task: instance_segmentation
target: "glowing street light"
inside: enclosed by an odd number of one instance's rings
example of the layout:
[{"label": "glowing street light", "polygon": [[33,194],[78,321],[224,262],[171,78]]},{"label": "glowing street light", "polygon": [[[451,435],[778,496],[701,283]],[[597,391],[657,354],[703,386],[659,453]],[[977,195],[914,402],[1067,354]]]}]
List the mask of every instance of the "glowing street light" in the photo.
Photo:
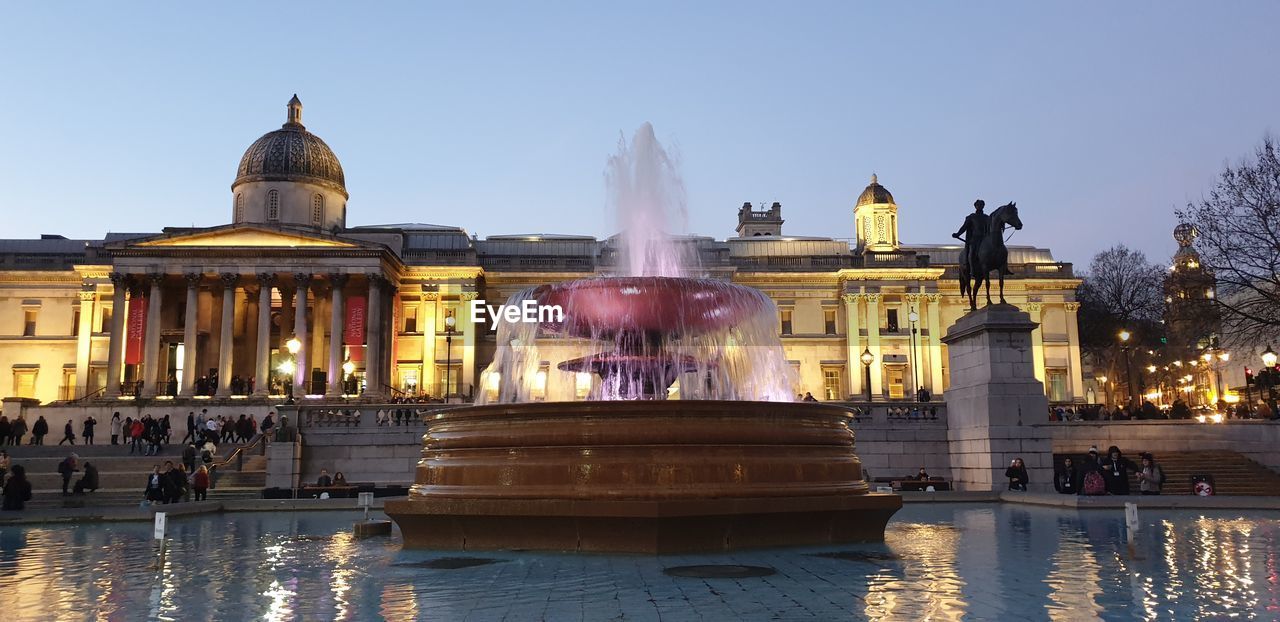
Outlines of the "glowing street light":
[{"label": "glowing street light", "polygon": [[1269,345],[1266,350],[1261,355],[1264,365],[1269,368],[1274,368],[1277,362],[1277,355]]},{"label": "glowing street light", "polygon": [[870,351],[868,346],[860,356],[860,360],[864,366],[865,374],[865,386],[866,398],[869,403],[872,400],[871,387],[871,374],[870,369],[875,359],[874,355]]}]

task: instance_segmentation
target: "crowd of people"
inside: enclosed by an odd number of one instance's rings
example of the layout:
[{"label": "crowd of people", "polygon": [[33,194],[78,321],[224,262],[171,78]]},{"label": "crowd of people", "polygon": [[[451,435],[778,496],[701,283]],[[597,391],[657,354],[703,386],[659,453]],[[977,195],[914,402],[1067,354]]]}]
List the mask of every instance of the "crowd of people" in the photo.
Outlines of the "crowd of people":
[{"label": "crowd of people", "polygon": [[1055,468],[1054,487],[1058,493],[1084,495],[1131,495],[1130,473],[1135,473],[1139,486],[1139,495],[1159,495],[1166,480],[1164,472],[1151,453],[1140,453],[1140,464],[1136,464],[1124,455],[1117,446],[1108,447],[1107,456],[1100,456],[1098,449],[1094,445],[1078,466],[1072,457],[1065,457],[1060,465]]},{"label": "crowd of people", "polygon": [[1204,414],[1220,413],[1227,419],[1275,419],[1278,415],[1265,403],[1260,403],[1252,408],[1242,402],[1232,405],[1221,402],[1212,410],[1201,406],[1199,411],[1192,409],[1184,400],[1176,399],[1172,404],[1165,406],[1158,406],[1149,400],[1144,400],[1139,405],[1131,404],[1111,406],[1105,405],[1090,405],[1072,406],[1056,405],[1049,408],[1048,416],[1050,421],[1114,421],[1137,420],[1191,420],[1196,418],[1197,412]]}]

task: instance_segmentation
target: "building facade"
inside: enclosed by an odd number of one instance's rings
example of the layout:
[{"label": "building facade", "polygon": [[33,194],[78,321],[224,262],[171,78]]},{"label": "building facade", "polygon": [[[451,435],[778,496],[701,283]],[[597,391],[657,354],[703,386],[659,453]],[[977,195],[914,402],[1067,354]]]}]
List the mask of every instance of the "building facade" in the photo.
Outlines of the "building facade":
[{"label": "building facade", "polygon": [[[137,399],[272,400],[287,394],[317,396],[476,395],[479,376],[497,349],[492,326],[470,323],[470,300],[501,301],[527,287],[613,273],[619,264],[618,240],[551,234],[501,235],[478,239],[458,227],[416,224],[347,226],[345,177],[334,151],[303,126],[301,101],[288,102],[286,124],[254,141],[242,158],[232,185],[230,224],[206,228],[164,228],[156,233],[110,234],[102,239],[70,240],[53,234],[38,240],[0,240],[0,374],[0,397],[26,397],[44,402]],[[778,330],[795,372],[795,390],[827,400],[912,400],[923,388],[939,399],[948,387],[947,352],[939,337],[967,308],[956,283],[958,245],[911,245],[900,241],[895,198],[874,176],[852,207],[838,209],[834,218],[848,238],[793,236],[783,232],[782,205],[738,208],[735,238],[685,237],[692,272],[760,289],[778,304]],[[1006,297],[1040,324],[1033,337],[1035,368],[1052,402],[1084,402],[1072,265],[1054,260],[1048,249],[1011,247]],[[541,400],[573,400],[586,395],[593,379],[556,369],[557,362],[578,355],[589,345],[567,341],[550,351]]]}]

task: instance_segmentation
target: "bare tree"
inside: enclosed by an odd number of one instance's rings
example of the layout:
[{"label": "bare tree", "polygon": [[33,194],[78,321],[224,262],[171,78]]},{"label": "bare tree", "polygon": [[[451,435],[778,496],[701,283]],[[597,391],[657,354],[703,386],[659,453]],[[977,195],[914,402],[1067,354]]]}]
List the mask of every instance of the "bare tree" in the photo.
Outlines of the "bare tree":
[{"label": "bare tree", "polygon": [[1227,165],[1206,197],[1176,212],[1179,218],[1195,227],[1197,235],[1194,245],[1205,267],[1217,281],[1216,302],[1221,315],[1224,339],[1233,344],[1250,345],[1275,337],[1280,325],[1280,162],[1273,139],[1266,137],[1251,158],[1244,159],[1236,166]]},{"label": "bare tree", "polygon": [[[1126,383],[1125,395],[1137,395],[1136,387],[1127,386],[1134,367],[1140,363],[1125,356],[1118,337],[1121,330],[1129,330],[1134,353],[1139,354],[1145,350],[1137,346],[1155,347],[1163,332],[1159,320],[1164,309],[1163,292],[1164,269],[1148,261],[1142,252],[1118,245],[1095,255],[1077,292],[1077,299],[1081,305],[1079,315],[1079,333],[1083,353],[1095,371],[1104,373],[1109,379],[1106,392],[1120,383]],[[1140,370],[1136,379],[1141,380]]]}]

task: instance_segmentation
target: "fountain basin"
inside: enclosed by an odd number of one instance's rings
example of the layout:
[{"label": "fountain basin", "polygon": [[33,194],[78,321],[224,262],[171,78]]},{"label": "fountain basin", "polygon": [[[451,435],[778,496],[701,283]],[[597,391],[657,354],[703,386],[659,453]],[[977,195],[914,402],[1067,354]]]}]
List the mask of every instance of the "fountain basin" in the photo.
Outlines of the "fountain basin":
[{"label": "fountain basin", "polygon": [[869,493],[863,478],[846,409],[823,404],[719,401],[641,401],[498,404],[439,411],[430,421],[414,485],[407,500],[388,502],[384,511],[399,524],[407,547],[449,549],[526,549],[652,553],[729,550],[754,547],[882,540],[886,522],[901,506],[900,496]]},{"label": "fountain basin", "polygon": [[550,329],[563,331],[573,336],[584,337],[609,336],[618,332],[641,334],[698,334],[739,324],[753,314],[770,311],[773,302],[757,290],[716,280],[666,277],[611,277],[577,280],[543,287],[535,294],[539,303],[545,305],[559,305],[565,312],[565,322],[543,324]]}]

